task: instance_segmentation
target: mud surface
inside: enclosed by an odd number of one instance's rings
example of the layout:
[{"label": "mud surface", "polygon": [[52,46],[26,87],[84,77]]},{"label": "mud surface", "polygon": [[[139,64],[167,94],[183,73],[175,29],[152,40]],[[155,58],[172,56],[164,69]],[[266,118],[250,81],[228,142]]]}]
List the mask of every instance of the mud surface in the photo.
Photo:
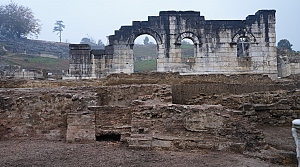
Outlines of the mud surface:
[{"label": "mud surface", "polygon": [[86,144],[68,144],[61,141],[58,142],[37,140],[30,140],[21,140],[1,141],[0,146],[0,166],[4,167],[7,166],[107,166],[115,166],[119,167],[136,166],[141,166],[145,167],[150,166],[171,166],[184,167],[217,166],[215,167],[224,166],[249,166],[270,167],[268,166],[279,167],[280,165],[271,164],[256,158],[252,158],[237,154],[221,152],[212,152],[208,151],[194,152],[178,152],[149,150],[134,150],[115,142],[98,142]]}]

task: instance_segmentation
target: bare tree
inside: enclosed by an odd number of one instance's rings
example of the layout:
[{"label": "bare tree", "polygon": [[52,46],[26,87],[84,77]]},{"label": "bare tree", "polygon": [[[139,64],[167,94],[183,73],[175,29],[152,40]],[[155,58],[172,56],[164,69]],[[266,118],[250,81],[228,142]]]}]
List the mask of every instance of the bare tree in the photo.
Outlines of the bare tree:
[{"label": "bare tree", "polygon": [[53,30],[53,32],[59,32],[56,34],[59,34],[60,41],[61,43],[61,33],[65,27],[65,25],[64,25],[62,20],[58,20],[60,21],[56,21],[55,26]]}]

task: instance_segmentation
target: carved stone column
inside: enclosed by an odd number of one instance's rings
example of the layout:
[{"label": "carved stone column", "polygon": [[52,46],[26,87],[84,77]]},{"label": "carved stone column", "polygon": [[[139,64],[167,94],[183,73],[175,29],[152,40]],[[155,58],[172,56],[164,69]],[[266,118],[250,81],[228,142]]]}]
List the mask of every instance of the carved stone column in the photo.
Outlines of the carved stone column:
[{"label": "carved stone column", "polygon": [[296,145],[296,149],[298,162],[298,167],[300,167],[300,119],[296,119],[292,121],[292,134],[295,140]]}]

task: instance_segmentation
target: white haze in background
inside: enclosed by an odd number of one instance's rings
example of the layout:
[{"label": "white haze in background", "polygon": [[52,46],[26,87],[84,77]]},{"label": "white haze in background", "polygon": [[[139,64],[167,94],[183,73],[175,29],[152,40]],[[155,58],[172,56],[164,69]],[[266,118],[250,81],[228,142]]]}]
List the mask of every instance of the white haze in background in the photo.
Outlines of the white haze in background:
[{"label": "white haze in background", "polygon": [[[299,30],[300,26],[300,22],[298,18],[300,15],[300,0],[294,0],[285,1],[279,0],[253,0],[249,1],[233,0],[191,0],[187,1],[177,0],[125,0],[127,1],[119,0],[40,0],[13,0],[13,2],[29,7],[35,13],[35,17],[41,21],[42,25],[42,29],[41,34],[38,39],[52,41],[59,41],[59,37],[53,31],[54,23],[58,20],[63,20],[66,27],[62,34],[62,41],[67,41],[71,43],[79,43],[82,38],[88,35],[96,40],[101,39],[105,45],[107,42],[107,36],[111,35],[123,25],[132,25],[132,21],[147,21],[149,16],[159,16],[159,11],[176,10],[184,11],[189,10],[200,11],[202,16],[207,20],[244,20],[249,15],[255,14],[256,11],[262,9],[276,9],[276,20],[277,42],[281,39],[288,39],[293,45],[293,50],[300,50],[300,35]],[[1,0],[0,5],[8,4],[12,0]],[[140,44],[144,42],[138,40]]]}]

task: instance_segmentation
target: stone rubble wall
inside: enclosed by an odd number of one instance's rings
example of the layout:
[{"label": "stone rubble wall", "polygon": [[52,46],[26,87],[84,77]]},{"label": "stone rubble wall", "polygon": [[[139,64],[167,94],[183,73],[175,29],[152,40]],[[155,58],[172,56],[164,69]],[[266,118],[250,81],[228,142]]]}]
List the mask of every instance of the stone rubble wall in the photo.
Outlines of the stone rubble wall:
[{"label": "stone rubble wall", "polygon": [[86,92],[75,90],[69,89],[65,91],[64,88],[52,89],[35,88],[35,89],[20,88],[18,89],[1,89],[0,92],[0,133],[1,131],[0,139],[3,140],[13,139],[26,137],[53,140],[66,140],[67,125],[68,126],[67,122],[68,114],[75,112],[79,112],[86,111],[87,106],[91,104],[91,97],[95,98],[92,91]]},{"label": "stone rubble wall", "polygon": [[[262,124],[279,125],[286,125],[292,119],[299,116],[298,103],[298,91],[275,91],[266,96],[266,93],[255,93],[243,95],[228,95],[222,99],[219,97],[207,96],[206,101],[198,106],[196,98],[193,105],[172,104],[173,93],[170,85],[143,84],[145,85],[122,85],[98,87],[76,87],[46,88],[20,88],[16,89],[10,88],[1,88],[0,105],[0,126],[1,140],[6,140],[24,138],[33,138],[53,140],[61,140],[69,142],[91,142],[96,140],[96,136],[108,134],[117,134],[121,136],[121,141],[134,148],[154,148],[175,150],[186,149],[205,149],[235,151],[254,150],[265,142],[261,132],[254,127]],[[265,102],[266,97],[269,97],[269,103]]]},{"label": "stone rubble wall", "polygon": [[[257,91],[249,92],[253,88],[247,89],[244,85],[236,90],[245,90],[244,93],[239,91],[234,92],[234,90],[230,95],[226,90],[221,93],[217,90],[221,88],[214,87],[217,93],[215,95],[211,92],[192,93],[189,95],[185,92],[189,92],[194,86],[199,88],[198,85],[187,85],[186,89],[179,91],[187,98],[179,97],[179,95],[173,96],[173,101],[180,98],[183,101],[175,101],[179,104],[198,105],[207,104],[211,105],[215,105],[219,104],[228,108],[236,110],[241,111],[246,119],[259,125],[274,125],[285,126],[290,125],[292,120],[300,117],[300,90],[296,89],[296,85],[288,85],[285,87],[281,85],[273,85],[273,89],[277,86],[281,87],[283,89],[277,89],[271,90],[272,86],[266,86],[267,89],[258,88],[254,90],[258,90],[261,89],[261,91]],[[234,88],[238,87],[236,84]],[[201,84],[200,87],[204,87]]]},{"label": "stone rubble wall", "polygon": [[171,85],[178,84],[197,84],[210,83],[233,84],[270,84],[277,83],[272,80],[266,75],[256,74],[248,74],[232,75],[216,74],[204,75],[206,74],[198,75],[181,75],[177,72],[173,73],[171,72],[167,73],[155,72],[149,73],[139,73],[127,74],[123,73],[119,74],[113,74],[109,75],[106,79],[105,85],[109,85],[130,84],[167,84]]}]

